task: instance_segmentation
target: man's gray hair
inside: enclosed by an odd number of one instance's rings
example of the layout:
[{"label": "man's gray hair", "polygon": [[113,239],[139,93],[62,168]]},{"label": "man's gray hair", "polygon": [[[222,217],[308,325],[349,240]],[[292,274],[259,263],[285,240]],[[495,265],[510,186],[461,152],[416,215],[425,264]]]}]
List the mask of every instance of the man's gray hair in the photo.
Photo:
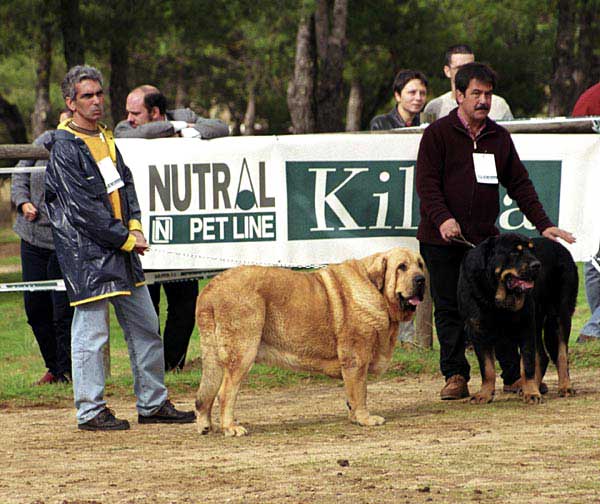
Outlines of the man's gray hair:
[{"label": "man's gray hair", "polygon": [[84,80],[89,79],[98,82],[102,87],[103,83],[103,78],[100,71],[93,67],[85,65],[78,65],[73,67],[68,71],[63,80],[61,86],[62,93],[64,98],[69,98],[74,100],[76,96],[76,84]]}]

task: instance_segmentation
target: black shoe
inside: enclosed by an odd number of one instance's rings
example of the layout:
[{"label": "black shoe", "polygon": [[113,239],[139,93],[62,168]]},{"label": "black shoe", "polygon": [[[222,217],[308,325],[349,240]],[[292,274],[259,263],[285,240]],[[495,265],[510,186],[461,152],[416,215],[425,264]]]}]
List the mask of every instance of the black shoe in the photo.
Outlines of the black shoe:
[{"label": "black shoe", "polygon": [[63,374],[56,375],[55,378],[55,383],[70,384],[72,381],[71,377],[69,373],[61,373]]},{"label": "black shoe", "polygon": [[149,416],[138,415],[138,421],[140,424],[159,423],[193,423],[195,420],[195,412],[191,411],[185,412],[176,410],[171,401],[167,399],[163,405],[153,414]]},{"label": "black shoe", "polygon": [[78,428],[82,430],[95,431],[122,430],[128,430],[130,427],[129,421],[116,418],[111,410],[105,407],[97,416],[87,422],[78,425]]}]

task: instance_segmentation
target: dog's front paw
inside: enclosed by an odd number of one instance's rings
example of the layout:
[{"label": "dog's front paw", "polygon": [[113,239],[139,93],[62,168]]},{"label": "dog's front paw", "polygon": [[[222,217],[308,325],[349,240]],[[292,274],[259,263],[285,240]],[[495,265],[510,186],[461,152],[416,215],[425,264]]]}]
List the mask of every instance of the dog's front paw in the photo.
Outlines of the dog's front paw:
[{"label": "dog's front paw", "polygon": [[202,435],[206,435],[210,433],[212,431],[212,427],[210,423],[209,424],[203,423],[197,423],[197,429],[198,433]]},{"label": "dog's front paw", "polygon": [[385,419],[383,417],[375,415],[369,415],[364,418],[358,421],[358,424],[362,426],[377,426],[382,425],[385,423]]},{"label": "dog's front paw", "polygon": [[486,404],[492,402],[494,397],[494,394],[485,393],[481,392],[479,392],[471,396],[470,401],[471,404]]},{"label": "dog's front paw", "polygon": [[223,429],[223,434],[227,437],[235,437],[244,436],[248,434],[247,430],[242,426],[240,425],[232,425],[232,426],[224,428]]},{"label": "dog's front paw", "polygon": [[523,401],[528,404],[540,404],[544,402],[541,394],[539,393],[523,393],[522,398],[523,396]]},{"label": "dog's front paw", "polygon": [[561,397],[568,397],[576,395],[576,391],[574,388],[570,387],[559,387],[558,391],[558,395]]},{"label": "dog's front paw", "polygon": [[385,419],[383,417],[375,415],[371,415],[367,413],[363,413],[365,414],[350,415],[351,422],[357,424],[361,426],[377,426],[385,424]]}]

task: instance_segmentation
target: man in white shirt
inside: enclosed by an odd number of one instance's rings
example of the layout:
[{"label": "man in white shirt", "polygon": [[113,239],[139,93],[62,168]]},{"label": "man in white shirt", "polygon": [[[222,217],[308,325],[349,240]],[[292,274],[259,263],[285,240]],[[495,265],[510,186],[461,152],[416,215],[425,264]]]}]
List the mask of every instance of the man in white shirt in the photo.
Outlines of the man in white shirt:
[{"label": "man in white shirt", "polygon": [[[472,49],[467,45],[461,44],[449,47],[446,53],[445,58],[444,73],[451,83],[451,91],[448,92],[430,101],[424,108],[421,118],[422,122],[431,122],[447,115],[452,110],[457,107],[455,81],[455,76],[459,68],[464,65],[475,61],[475,57]],[[513,115],[507,102],[500,96],[494,94],[489,115],[489,117],[495,121],[502,121],[514,119]]]}]

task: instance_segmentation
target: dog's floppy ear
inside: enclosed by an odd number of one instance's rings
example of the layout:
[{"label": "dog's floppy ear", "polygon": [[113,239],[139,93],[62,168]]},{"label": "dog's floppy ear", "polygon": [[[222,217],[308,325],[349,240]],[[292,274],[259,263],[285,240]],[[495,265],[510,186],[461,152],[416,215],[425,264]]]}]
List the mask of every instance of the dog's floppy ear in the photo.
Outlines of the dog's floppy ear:
[{"label": "dog's floppy ear", "polygon": [[496,241],[496,237],[490,237],[485,240],[475,249],[467,254],[463,262],[462,269],[468,282],[475,288],[472,292],[473,297],[483,300],[486,294],[490,289],[494,289],[493,280],[490,276],[489,268],[495,252]]},{"label": "dog's floppy ear", "polygon": [[480,244],[477,248],[472,251],[469,251],[464,260],[468,267],[467,269],[471,276],[475,276],[479,279],[486,270],[490,257],[493,252],[495,237],[489,237]]},{"label": "dog's floppy ear", "polygon": [[387,264],[387,257],[383,254],[377,254],[373,259],[369,265],[367,265],[367,274],[370,281],[376,286],[377,290],[381,291],[383,287],[385,279]]}]

